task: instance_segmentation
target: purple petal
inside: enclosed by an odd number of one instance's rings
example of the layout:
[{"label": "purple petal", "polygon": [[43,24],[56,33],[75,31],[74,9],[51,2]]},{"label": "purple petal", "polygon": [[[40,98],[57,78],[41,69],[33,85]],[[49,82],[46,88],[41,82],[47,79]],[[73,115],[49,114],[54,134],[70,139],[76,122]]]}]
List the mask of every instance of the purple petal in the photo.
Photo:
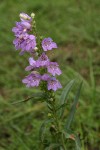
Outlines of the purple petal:
[{"label": "purple petal", "polygon": [[31,66],[27,66],[25,69],[25,71],[29,71],[33,69],[33,67]]}]

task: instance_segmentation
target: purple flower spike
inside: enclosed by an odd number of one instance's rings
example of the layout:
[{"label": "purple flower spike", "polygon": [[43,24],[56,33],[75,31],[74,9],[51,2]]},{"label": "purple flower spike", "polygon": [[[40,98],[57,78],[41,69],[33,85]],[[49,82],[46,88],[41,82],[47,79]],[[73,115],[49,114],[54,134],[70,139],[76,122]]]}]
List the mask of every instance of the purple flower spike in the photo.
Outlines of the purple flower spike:
[{"label": "purple flower spike", "polygon": [[56,74],[59,75],[62,73],[60,69],[58,64],[55,62],[49,62],[48,66],[47,67],[48,72],[52,74],[54,77]]},{"label": "purple flower spike", "polygon": [[29,59],[29,64],[31,64],[24,69],[27,71],[29,71],[37,67],[36,62],[31,56]]},{"label": "purple flower spike", "polygon": [[26,83],[26,87],[32,87],[37,86],[35,87],[39,86],[40,80],[41,80],[41,76],[39,74],[35,73],[31,73],[31,74],[25,77],[22,81],[25,85]]},{"label": "purple flower spike", "polygon": [[37,61],[37,65],[38,67],[47,66],[47,65],[49,61],[49,60],[46,54],[44,53],[42,53],[42,54]]},{"label": "purple flower spike", "polygon": [[45,38],[42,42],[42,47],[44,51],[52,50],[53,48],[57,48],[57,44],[54,42],[53,41],[51,38]]},{"label": "purple flower spike", "polygon": [[48,80],[48,90],[51,90],[55,91],[60,88],[62,88],[62,87],[59,81],[57,80],[55,79],[57,78],[52,77],[52,78]]},{"label": "purple flower spike", "polygon": [[24,37],[25,40],[24,41],[21,45],[21,47],[23,51],[32,52],[32,51],[36,46],[36,39],[34,35],[30,35],[26,34]]}]

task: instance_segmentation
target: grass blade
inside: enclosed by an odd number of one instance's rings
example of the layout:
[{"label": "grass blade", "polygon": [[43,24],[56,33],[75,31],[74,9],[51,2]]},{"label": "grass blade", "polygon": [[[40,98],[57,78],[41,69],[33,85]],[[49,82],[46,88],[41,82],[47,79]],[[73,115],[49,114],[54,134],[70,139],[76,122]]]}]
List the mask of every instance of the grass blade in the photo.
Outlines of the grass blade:
[{"label": "grass blade", "polygon": [[[66,86],[62,92],[60,99],[60,105],[64,105],[68,96],[70,91],[72,87],[75,82],[75,80],[71,80]],[[61,118],[64,112],[64,108],[65,110],[64,106],[61,110],[60,108],[60,118]]]},{"label": "grass blade", "polygon": [[71,124],[73,120],[76,109],[76,108],[80,94],[81,89],[82,85],[82,82],[81,82],[77,91],[74,101],[69,114],[67,121],[65,125],[65,128],[68,129],[69,129]]},{"label": "grass blade", "polygon": [[34,93],[36,94],[32,94],[32,96],[27,98],[28,99],[21,100],[16,102],[10,103],[14,105],[17,104],[24,102],[26,102],[33,98],[34,98],[34,101],[36,99],[37,101],[36,97],[37,99],[38,97],[39,101],[42,96],[44,99],[43,95],[44,97],[43,93]]}]

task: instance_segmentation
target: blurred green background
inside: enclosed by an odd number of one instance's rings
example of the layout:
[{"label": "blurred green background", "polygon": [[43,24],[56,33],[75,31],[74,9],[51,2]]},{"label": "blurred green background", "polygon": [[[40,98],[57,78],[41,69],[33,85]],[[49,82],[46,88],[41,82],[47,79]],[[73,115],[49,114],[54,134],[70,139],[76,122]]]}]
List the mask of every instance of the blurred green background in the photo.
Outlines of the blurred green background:
[{"label": "blurred green background", "polygon": [[[24,69],[28,64],[28,54],[24,54],[24,56],[20,56],[18,51],[16,51],[12,43],[14,36],[11,30],[14,25],[15,27],[15,21],[19,21],[19,13],[22,12],[28,13],[30,15],[33,11],[36,15],[37,28],[39,32],[46,37],[51,37],[57,43],[59,48],[51,53],[50,52],[50,56],[52,61],[57,61],[62,69],[63,73],[59,79],[64,87],[67,82],[74,78],[84,81],[80,99],[80,103],[76,113],[75,120],[73,126],[75,132],[80,134],[81,141],[82,145],[82,150],[100,150],[100,83],[100,18],[100,0],[45,0],[0,0],[0,64],[0,150],[38,150],[37,146],[39,145],[38,134],[39,128],[42,122],[45,117],[46,110],[42,109],[45,108],[44,104],[39,104],[41,103],[34,104],[32,100],[26,103],[21,103],[17,105],[13,105],[10,103],[25,99],[33,93],[37,92],[36,88],[32,89],[28,89],[23,85],[21,81],[24,77],[26,73]],[[72,100],[74,93],[74,89],[69,97],[69,104],[71,105]],[[57,96],[59,99],[60,92],[62,91],[58,91]]]}]

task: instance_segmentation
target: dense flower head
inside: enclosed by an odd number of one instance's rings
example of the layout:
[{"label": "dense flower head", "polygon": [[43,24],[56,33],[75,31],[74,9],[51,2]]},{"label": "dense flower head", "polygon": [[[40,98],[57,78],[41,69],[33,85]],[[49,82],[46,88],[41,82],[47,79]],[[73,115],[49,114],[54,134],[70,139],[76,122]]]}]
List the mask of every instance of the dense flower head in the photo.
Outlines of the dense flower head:
[{"label": "dense flower head", "polygon": [[51,38],[47,38],[43,39],[42,43],[42,47],[44,51],[52,50],[53,48],[57,48],[57,44],[54,42],[53,41]]},{"label": "dense flower head", "polygon": [[48,72],[52,74],[54,77],[56,74],[59,75],[61,74],[61,71],[58,64],[55,62],[49,62],[47,66],[47,68]]},{"label": "dense flower head", "polygon": [[32,72],[32,73],[25,77],[22,81],[25,85],[26,83],[26,87],[32,87],[37,86],[35,87],[39,86],[40,81],[41,79],[41,75],[37,74],[39,73]]}]

